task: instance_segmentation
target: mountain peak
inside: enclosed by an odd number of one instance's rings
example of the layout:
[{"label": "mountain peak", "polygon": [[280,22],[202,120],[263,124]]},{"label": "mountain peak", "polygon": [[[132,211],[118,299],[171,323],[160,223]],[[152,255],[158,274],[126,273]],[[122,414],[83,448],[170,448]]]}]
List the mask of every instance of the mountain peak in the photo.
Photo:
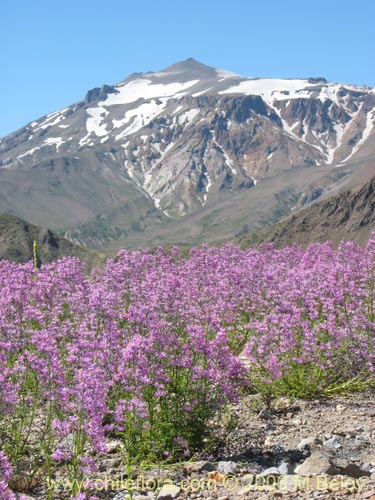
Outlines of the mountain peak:
[{"label": "mountain peak", "polygon": [[191,80],[198,80],[203,81],[212,80],[216,80],[218,76],[217,71],[215,68],[208,66],[192,58],[187,58],[187,59],[173,64],[162,70],[156,72],[152,71],[144,73],[134,73],[128,76],[122,83],[141,78],[156,78],[160,81],[167,82],[175,81],[184,82]]},{"label": "mountain peak", "polygon": [[217,80],[217,73],[215,68],[206,65],[192,58],[188,58],[188,59],[178,62],[168,67],[160,72],[149,74],[155,76],[178,79],[179,81],[198,80],[202,81],[213,80]]},{"label": "mountain peak", "polygon": [[168,72],[174,72],[179,71],[177,72],[186,71],[192,71],[196,70],[201,71],[214,70],[214,68],[213,68],[202,63],[201,63],[193,58],[187,58],[187,59],[176,63],[168,67],[163,71]]}]

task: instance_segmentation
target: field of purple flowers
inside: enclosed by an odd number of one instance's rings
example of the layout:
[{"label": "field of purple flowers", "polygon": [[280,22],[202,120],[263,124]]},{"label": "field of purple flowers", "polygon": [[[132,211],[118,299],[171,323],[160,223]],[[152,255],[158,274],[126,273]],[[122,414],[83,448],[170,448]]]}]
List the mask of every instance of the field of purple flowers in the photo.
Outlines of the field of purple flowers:
[{"label": "field of purple flowers", "polygon": [[95,467],[95,452],[104,451],[106,438],[115,436],[123,441],[125,452],[132,461],[186,458],[202,446],[207,422],[221,408],[240,397],[243,391],[259,391],[268,399],[280,394],[308,397],[361,389],[373,383],[375,362],[375,242],[374,237],[364,249],[352,243],[344,243],[336,250],[328,244],[313,244],[306,251],[296,246],[279,250],[270,247],[242,250],[237,246],[192,249],[187,257],[181,258],[178,249],[130,252],[122,251],[115,260],[87,276],[79,259],[67,258],[36,270],[31,262],[23,265],[0,261],[0,493],[4,499],[13,497],[7,485],[11,477],[32,477],[41,469],[48,480],[59,463],[69,464],[72,477],[79,478]]}]

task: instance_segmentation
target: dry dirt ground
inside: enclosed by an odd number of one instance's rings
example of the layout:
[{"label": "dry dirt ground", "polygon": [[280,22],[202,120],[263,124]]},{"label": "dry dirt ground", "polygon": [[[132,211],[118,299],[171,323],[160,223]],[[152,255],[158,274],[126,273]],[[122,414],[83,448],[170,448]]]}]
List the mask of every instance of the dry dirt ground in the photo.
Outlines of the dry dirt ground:
[{"label": "dry dirt ground", "polygon": [[[247,397],[225,414],[209,422],[211,431],[207,439],[207,450],[205,454],[185,463],[139,470],[133,469],[128,475],[120,450],[120,442],[109,441],[108,452],[99,457],[99,472],[93,475],[94,486],[90,491],[91,495],[103,499],[122,500],[132,495],[135,500],[211,499],[228,500],[263,499],[327,499],[346,498],[375,500],[375,413],[374,394],[366,393],[334,398],[307,401],[280,399],[267,411],[256,396]],[[31,498],[47,498],[43,487],[27,494]],[[60,485],[54,495],[55,499],[70,498]],[[62,469],[57,479],[65,477]]]}]

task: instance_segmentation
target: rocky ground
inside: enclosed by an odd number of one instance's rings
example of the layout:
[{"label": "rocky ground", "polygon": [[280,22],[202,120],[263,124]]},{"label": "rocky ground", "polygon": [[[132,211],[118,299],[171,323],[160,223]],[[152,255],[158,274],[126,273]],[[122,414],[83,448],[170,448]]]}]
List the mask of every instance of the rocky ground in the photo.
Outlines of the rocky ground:
[{"label": "rocky ground", "polygon": [[[257,396],[250,396],[231,408],[228,413],[210,422],[211,435],[207,440],[207,453],[187,463],[149,469],[144,471],[134,469],[128,474],[122,461],[119,441],[109,441],[108,453],[100,457],[100,471],[93,476],[94,484],[91,493],[101,499],[121,500],[129,497],[132,484],[134,500],[205,499],[233,500],[282,498],[289,499],[327,499],[346,498],[375,500],[375,407],[373,394],[367,393],[345,397],[308,401],[279,399],[270,410],[266,410]],[[46,498],[46,492],[36,490],[28,496],[39,499]],[[55,494],[55,499],[66,498],[61,484]]]}]

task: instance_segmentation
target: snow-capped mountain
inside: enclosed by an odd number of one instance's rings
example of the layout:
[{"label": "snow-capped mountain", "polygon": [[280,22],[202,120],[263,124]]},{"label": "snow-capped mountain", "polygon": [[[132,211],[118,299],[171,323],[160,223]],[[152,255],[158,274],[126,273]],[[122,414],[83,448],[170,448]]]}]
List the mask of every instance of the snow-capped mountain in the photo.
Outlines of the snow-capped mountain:
[{"label": "snow-capped mountain", "polygon": [[[247,78],[203,65],[191,58],[159,72],[136,74],[113,86],[106,85],[90,90],[83,101],[34,121],[0,141],[0,209],[27,218],[33,222],[63,231],[73,239],[100,246],[150,228],[160,227],[177,220],[215,209],[220,210],[225,200],[234,200],[243,192],[250,201],[256,191],[261,192],[265,181],[276,176],[286,178],[284,189],[293,185],[292,168],[304,169],[305,182],[293,193],[293,203],[309,189],[308,184],[326,176],[337,167],[332,182],[353,171],[352,165],[373,157],[375,140],[375,89],[327,82],[324,78],[292,79],[271,79]],[[321,192],[333,183],[324,180]],[[233,227],[233,235],[239,228]]]}]

